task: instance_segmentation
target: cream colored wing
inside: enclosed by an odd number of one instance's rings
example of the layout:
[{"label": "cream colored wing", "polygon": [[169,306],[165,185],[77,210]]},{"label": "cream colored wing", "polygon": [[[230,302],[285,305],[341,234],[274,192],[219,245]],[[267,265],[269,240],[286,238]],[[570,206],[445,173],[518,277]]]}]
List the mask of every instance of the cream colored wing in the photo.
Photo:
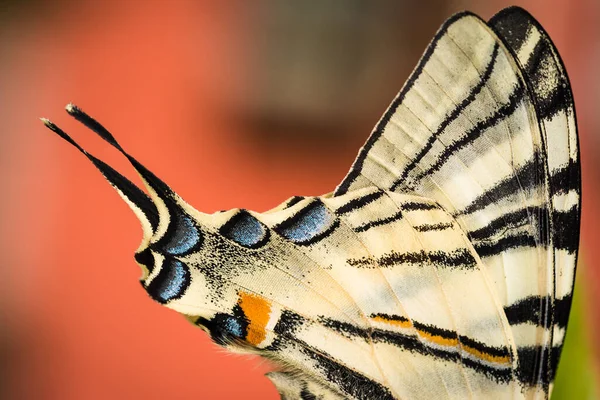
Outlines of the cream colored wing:
[{"label": "cream colored wing", "polygon": [[[373,185],[388,190],[411,192],[435,199],[455,216],[471,240],[484,263],[511,325],[518,354],[516,371],[521,381],[547,389],[554,376],[570,308],[579,236],[580,185],[577,137],[573,100],[567,76],[554,46],[541,26],[523,9],[512,7],[501,12],[490,21],[489,27],[479,19],[467,33],[453,34],[455,24],[443,26],[409,80],[377,126],[346,177],[336,190],[335,195]],[[459,15],[453,18],[477,18]]]}]

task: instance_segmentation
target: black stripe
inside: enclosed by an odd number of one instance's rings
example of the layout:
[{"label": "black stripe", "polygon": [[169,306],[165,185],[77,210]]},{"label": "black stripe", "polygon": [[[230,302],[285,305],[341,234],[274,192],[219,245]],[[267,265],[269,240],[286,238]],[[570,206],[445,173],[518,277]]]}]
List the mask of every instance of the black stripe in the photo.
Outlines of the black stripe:
[{"label": "black stripe", "polygon": [[568,165],[567,165],[552,173],[550,177],[550,183],[551,195],[562,193],[566,193],[571,190],[576,190],[579,195],[581,191],[581,182],[580,165],[579,161],[570,159]]},{"label": "black stripe", "polygon": [[[558,365],[560,357],[562,350],[562,343],[560,346],[554,347],[551,348],[550,351],[549,370],[547,374],[548,378],[548,382],[553,382],[554,380]],[[547,388],[547,386],[544,387]]]},{"label": "black stripe", "polygon": [[289,208],[296,204],[305,199],[305,197],[303,196],[293,196],[293,197],[289,199],[284,208]]},{"label": "black stripe", "polygon": [[565,328],[567,327],[572,301],[572,295],[571,293],[560,299],[555,299],[554,306],[554,324],[560,327]]},{"label": "black stripe", "polygon": [[448,126],[451,123],[458,118],[463,111],[474,101],[476,97],[486,85],[489,80],[495,64],[498,53],[499,47],[498,43],[495,43],[491,57],[482,76],[477,84],[470,91],[460,104],[459,104],[448,114],[435,131],[429,136],[425,145],[404,169],[396,181],[391,190],[395,190],[397,186],[404,182],[409,174],[430,150],[437,139]]},{"label": "black stripe", "polygon": [[531,386],[537,385],[541,385],[544,390],[548,392],[549,384],[553,381],[562,347],[555,347],[547,348],[544,346],[530,346],[526,347],[521,347],[517,349],[518,358],[517,371],[517,378],[522,382]]},{"label": "black stripe", "polygon": [[458,339],[463,346],[466,346],[487,354],[497,357],[510,357],[511,353],[507,347],[501,347],[489,346],[481,342],[475,340],[469,337],[463,335],[459,335]]},{"label": "black stripe", "polygon": [[302,388],[300,395],[300,399],[303,400],[319,400],[314,394],[310,392],[308,388],[306,386]]},{"label": "black stripe", "polygon": [[502,199],[514,194],[518,191],[525,191],[534,187],[536,183],[541,183],[545,173],[543,159],[536,151],[532,158],[508,177],[498,183],[493,187],[483,193],[474,200],[466,207],[461,211],[454,214],[454,216],[468,214],[480,210],[493,203],[498,203]]},{"label": "black stripe", "polygon": [[533,346],[529,347],[522,347],[517,349],[518,362],[517,365],[517,378],[521,381],[531,386],[538,385],[538,378],[542,365],[542,359],[544,355],[544,349],[540,346]]},{"label": "black stripe", "polygon": [[403,102],[406,95],[411,89],[423,71],[424,67],[437,47],[438,41],[444,36],[451,25],[458,20],[467,16],[476,16],[469,12],[462,12],[454,15],[445,21],[434,37],[415,69],[397,96],[386,111],[363,147],[360,151],[350,171],[339,186],[335,189],[334,196],[342,195],[346,193],[355,179],[359,176],[368,153],[383,133],[385,128],[401,103]]},{"label": "black stripe", "polygon": [[307,344],[297,340],[302,343],[301,352],[303,353],[314,361],[317,369],[321,371],[329,382],[333,384],[353,399],[368,400],[376,399],[387,400],[394,400],[394,397],[386,387],[376,381],[372,380],[361,374],[332,359],[320,354],[319,350],[313,348]]},{"label": "black stripe", "polygon": [[318,319],[322,325],[342,335],[348,337],[358,337],[366,340],[370,340],[370,332],[353,324],[336,320],[330,318],[322,317]]},{"label": "black stripe", "polygon": [[480,364],[476,361],[469,358],[463,358],[462,363],[463,365],[483,374],[489,379],[501,384],[506,384],[514,379],[513,372],[512,368],[499,369],[495,369],[486,365]]},{"label": "black stripe", "polygon": [[419,232],[437,231],[452,228],[453,224],[452,222],[447,222],[449,223],[426,224],[415,226],[414,229]]},{"label": "black stripe", "polygon": [[[305,319],[297,314],[286,310],[280,318],[274,329],[278,335],[273,341],[265,350],[278,353],[289,351],[287,348],[292,347],[296,348],[305,355],[314,361],[318,370],[327,378],[325,383],[329,382],[335,389],[339,389],[352,398],[364,400],[379,399],[394,400],[394,398],[386,387],[379,383],[349,368],[334,358],[330,355],[323,355],[323,350],[318,349],[301,340],[290,335]],[[279,326],[283,319],[289,320],[284,325]],[[287,325],[292,326],[292,331],[287,331]]]},{"label": "black stripe", "polygon": [[307,322],[305,318],[298,314],[292,311],[284,309],[281,314],[273,330],[277,335],[282,336],[286,336],[293,335],[301,326]]},{"label": "black stripe", "polygon": [[402,316],[397,315],[393,315],[382,313],[373,313],[368,317],[371,318],[382,318],[389,321],[405,322],[409,322],[409,319],[406,318]]},{"label": "black stripe", "polygon": [[522,233],[515,235],[507,236],[503,237],[496,241],[492,242],[479,242],[474,244],[474,247],[479,256],[483,258],[499,254],[510,249],[525,247],[536,247],[538,244],[533,236],[527,233]]},{"label": "black stripe", "polygon": [[420,323],[415,321],[413,324],[416,329],[423,331],[431,335],[438,336],[445,339],[454,340],[458,340],[458,334],[454,331],[449,330],[445,329],[432,325]]},{"label": "black stripe", "polygon": [[[509,97],[509,102],[500,107],[495,113],[486,119],[477,123],[475,127],[468,131],[465,135],[446,147],[440,155],[435,163],[417,175],[414,180],[418,181],[438,170],[458,151],[480,137],[486,130],[495,126],[514,113],[523,100],[524,88],[519,82]],[[396,181],[390,190],[394,190],[404,181]]]},{"label": "black stripe", "polygon": [[554,326],[564,328],[567,326],[572,300],[571,294],[559,299],[554,299],[553,304],[550,296],[530,296],[520,300],[508,306],[504,307],[504,311],[508,321],[512,325],[526,323],[530,323],[542,327],[549,327],[549,313],[552,313],[554,317],[552,322]]},{"label": "black stripe", "polygon": [[398,211],[397,213],[386,218],[374,221],[370,221],[353,229],[357,232],[363,232],[367,231],[372,228],[388,224],[402,219],[403,215],[401,211]]},{"label": "black stripe", "polygon": [[400,206],[403,210],[407,211],[428,210],[438,209],[441,207],[437,204],[426,203],[414,202],[407,202],[409,203],[405,203]]},{"label": "black stripe", "polygon": [[525,323],[531,323],[537,326],[545,327],[548,326],[548,316],[547,311],[551,308],[550,297],[548,296],[530,296],[503,308],[509,324],[514,325]]},{"label": "black stripe", "polygon": [[151,251],[149,248],[145,248],[145,249],[138,253],[135,253],[134,257],[136,261],[138,264],[143,265],[148,269],[149,274],[153,271],[155,264],[154,256],[153,256]]},{"label": "black stripe", "polygon": [[432,265],[439,268],[473,268],[476,264],[476,260],[467,249],[458,249],[451,252],[437,251],[426,252],[422,250],[417,252],[406,252],[404,253],[392,252],[378,258],[365,257],[358,259],[349,259],[347,262],[350,266],[368,268],[392,267],[401,264],[411,264]]},{"label": "black stripe", "polygon": [[427,255],[431,262],[432,262],[438,267],[449,267],[470,268],[476,266],[476,261],[470,251],[466,249],[459,249],[451,252],[437,251],[428,252]]},{"label": "black stripe", "polygon": [[569,253],[573,253],[577,251],[579,246],[580,221],[579,218],[579,207],[575,205],[567,211],[562,211],[554,210],[552,217],[552,231],[553,245],[555,248],[567,250]]},{"label": "black stripe", "polygon": [[541,239],[546,238],[546,228],[549,217],[547,208],[535,207],[530,207],[521,209],[508,213],[503,214],[499,217],[493,220],[487,225],[481,228],[468,232],[469,238],[473,241],[481,241],[489,239],[501,233],[510,228],[518,228],[526,225],[530,225],[540,233],[539,237],[542,244],[548,244]]},{"label": "black stripe", "polygon": [[[501,32],[500,36],[510,43],[512,36],[520,34],[511,25],[519,24],[523,26],[527,25],[530,32],[537,31],[540,37],[532,52],[519,60],[523,66],[523,72],[535,97],[534,103],[538,115],[543,125],[561,110],[568,112],[564,120],[574,116],[573,99],[569,82],[563,63],[552,41],[543,28],[532,16],[522,9],[515,8],[500,16],[493,27]],[[556,247],[566,249],[571,252],[576,252],[579,240],[579,206],[568,212],[552,211],[552,227],[553,243]],[[568,164],[550,176],[550,196],[575,190],[579,195],[581,183],[579,161],[570,159]],[[519,53],[513,52],[517,59]],[[571,108],[573,115],[568,115]],[[507,30],[503,25],[510,26]],[[549,136],[548,141],[554,140]]]},{"label": "black stripe", "polygon": [[361,208],[383,196],[386,193],[382,191],[378,191],[376,192],[370,193],[361,197],[353,199],[336,209],[335,214],[342,215],[348,213],[356,209]]}]

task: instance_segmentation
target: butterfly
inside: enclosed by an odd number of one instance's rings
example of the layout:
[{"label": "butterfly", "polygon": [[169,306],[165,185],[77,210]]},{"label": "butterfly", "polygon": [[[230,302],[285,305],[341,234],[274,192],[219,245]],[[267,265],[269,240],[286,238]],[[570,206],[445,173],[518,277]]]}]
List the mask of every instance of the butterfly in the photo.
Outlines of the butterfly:
[{"label": "butterfly", "polygon": [[573,98],[565,69],[554,45],[540,24],[527,11],[511,6],[486,22],[468,11],[454,15],[441,26],[414,71],[375,128],[345,177],[333,192],[317,197],[295,196],[263,214],[239,208],[207,215],[196,210],[126,151],[106,128],[72,103],[66,111],[122,153],[140,175],[148,195],[107,164],[90,154],[55,124],[43,118],[45,125],[83,153],[100,171],[141,221],[144,236],[134,258],[143,271],[141,283],[152,299],[180,313],[209,334],[216,343],[232,351],[256,354],[273,361],[280,368],[267,374],[284,399],[379,399],[546,398],[550,395],[568,321],[578,252],[581,189],[577,131]]}]

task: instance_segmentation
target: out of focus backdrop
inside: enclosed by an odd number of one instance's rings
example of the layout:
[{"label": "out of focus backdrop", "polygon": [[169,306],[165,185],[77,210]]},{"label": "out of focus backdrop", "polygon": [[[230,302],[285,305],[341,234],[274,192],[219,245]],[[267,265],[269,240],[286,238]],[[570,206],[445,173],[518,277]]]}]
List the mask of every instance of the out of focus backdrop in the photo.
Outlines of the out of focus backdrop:
[{"label": "out of focus backdrop", "polygon": [[595,261],[600,259],[600,194],[600,4],[597,0],[449,1],[374,1],[370,0],[304,1],[34,1],[2,0],[0,6],[0,399],[278,399],[277,392],[263,374],[272,367],[256,359],[226,354],[210,342],[209,337],[176,314],[151,301],[137,282],[140,272],[132,257],[142,235],[137,219],[87,160],[40,124],[38,117],[50,117],[96,155],[139,183],[122,156],[67,116],[62,107],[73,101],[109,127],[125,147],[202,212],[238,207],[263,211],[296,194],[317,195],[331,191],[342,179],[367,135],[407,77],[439,25],[453,13],[467,8],[486,19],[514,2],[530,11],[549,32],[564,60],[571,79],[578,113],[583,173],[582,242],[575,305],[556,384],[555,399],[593,399],[600,349],[592,340],[600,328],[600,269]]}]

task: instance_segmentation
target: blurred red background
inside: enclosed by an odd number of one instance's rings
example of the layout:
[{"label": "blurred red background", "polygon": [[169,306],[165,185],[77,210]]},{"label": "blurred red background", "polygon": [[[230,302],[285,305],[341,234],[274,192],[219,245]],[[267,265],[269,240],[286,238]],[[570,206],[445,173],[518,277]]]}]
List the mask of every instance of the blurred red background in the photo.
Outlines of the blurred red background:
[{"label": "blurred red background", "polygon": [[[197,208],[205,212],[236,207],[265,210],[293,195],[317,195],[331,191],[342,178],[371,129],[406,78],[438,26],[455,11],[467,8],[487,19],[509,2],[437,1],[416,5],[411,2],[295,2],[89,1],[72,2],[0,1],[0,90],[2,133],[0,152],[1,206],[0,377],[0,399],[107,399],[218,398],[277,399],[277,392],[263,375],[270,367],[256,359],[225,354],[203,333],[176,314],[152,302],[137,282],[140,273],[132,257],[142,235],[136,218],[87,160],[42,126],[37,117],[46,116],[72,134],[85,148],[139,183],[122,156],[67,116],[61,107],[72,101],[100,120],[127,149]],[[600,257],[597,228],[600,217],[594,206],[598,196],[599,113],[600,11],[596,0],[562,1],[515,1],[531,12],[550,33],[564,59],[571,78],[578,111],[584,175],[583,247],[587,308],[590,326],[600,328],[600,316],[595,306],[600,299],[600,271],[592,261]]]}]

